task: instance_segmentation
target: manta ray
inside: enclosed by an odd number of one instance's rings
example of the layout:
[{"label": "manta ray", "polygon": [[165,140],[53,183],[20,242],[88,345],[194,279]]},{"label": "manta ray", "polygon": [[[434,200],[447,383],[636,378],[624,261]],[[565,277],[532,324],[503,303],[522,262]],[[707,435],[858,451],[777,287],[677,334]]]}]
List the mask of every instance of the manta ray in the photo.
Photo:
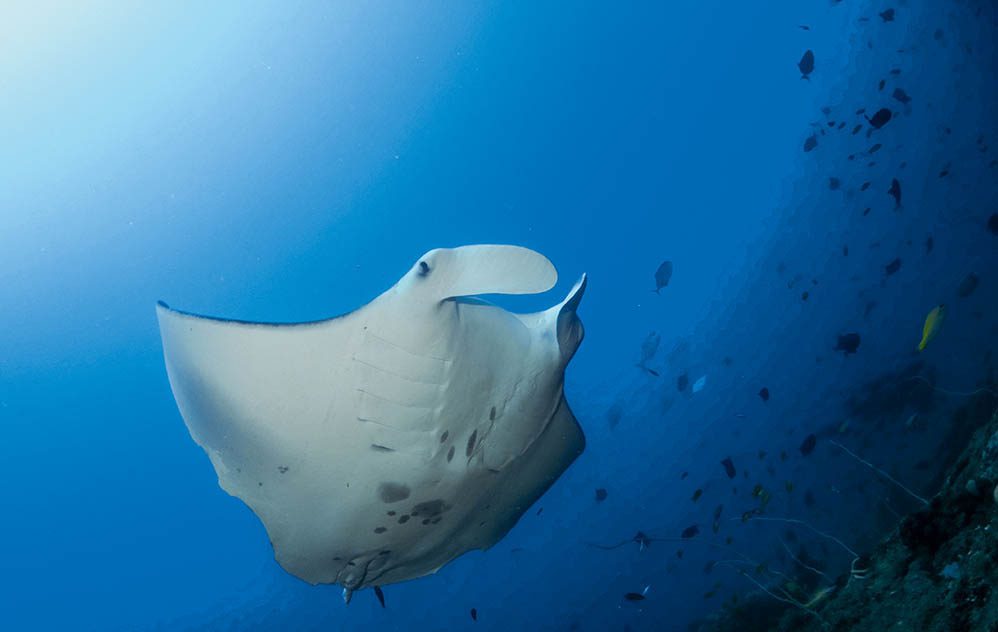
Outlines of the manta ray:
[{"label": "manta ray", "polygon": [[158,304],[157,310],[167,371],[176,403],[194,441],[206,451],[223,490],[245,502],[262,521],[281,567],[306,582],[340,584],[347,602],[354,590],[426,576],[471,549],[487,549],[499,541],[583,451],[586,439],[562,392],[565,370],[583,338],[584,328],[576,313],[587,283],[584,274],[561,303],[538,313],[516,314],[474,296],[488,294],[533,294],[551,290],[558,278],[554,267],[545,256],[520,246],[473,245],[426,252],[394,286],[358,310],[334,318],[298,324],[267,324],[198,316]]}]

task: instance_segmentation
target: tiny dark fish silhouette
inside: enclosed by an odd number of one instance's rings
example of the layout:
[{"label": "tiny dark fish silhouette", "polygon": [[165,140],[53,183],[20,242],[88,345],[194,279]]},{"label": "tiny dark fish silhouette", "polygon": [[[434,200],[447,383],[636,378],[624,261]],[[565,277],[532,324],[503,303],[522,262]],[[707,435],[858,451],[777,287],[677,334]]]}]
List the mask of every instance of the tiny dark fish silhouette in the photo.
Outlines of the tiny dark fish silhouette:
[{"label": "tiny dark fish silhouette", "polygon": [[861,185],[860,191],[864,191],[868,189],[871,183],[868,180]]},{"label": "tiny dark fish silhouette", "polygon": [[890,121],[892,117],[892,114],[890,110],[886,108],[881,108],[872,117],[866,117],[871,126],[876,129],[880,129]]},{"label": "tiny dark fish silhouette", "polygon": [[671,279],[673,272],[673,263],[668,260],[662,262],[655,272],[655,277],[656,287],[655,292],[659,294],[661,289],[667,287]]},{"label": "tiny dark fish silhouette", "polygon": [[815,65],[815,58],[812,50],[807,49],[798,63],[798,67],[801,73],[801,79],[809,80],[809,75],[813,72]]},{"label": "tiny dark fish silhouette", "polygon": [[680,476],[681,480],[685,480],[688,476],[688,471],[683,471]]},{"label": "tiny dark fish silhouette", "polygon": [[894,198],[895,202],[895,209],[899,208],[901,204],[902,195],[900,182],[895,178],[893,177],[891,185],[888,191],[889,195]]},{"label": "tiny dark fish silhouette", "polygon": [[385,608],[385,599],[384,594],[380,586],[374,586],[374,591],[377,598],[382,608]]},{"label": "tiny dark fish silhouette", "polygon": [[727,457],[720,463],[724,466],[727,476],[731,479],[735,478],[736,474],[736,470],[735,466],[731,457]]},{"label": "tiny dark fish silhouette", "polygon": [[886,82],[886,81],[882,79],[882,80],[879,81],[878,86],[878,90],[881,91],[882,91],[885,86]]},{"label": "tiny dark fish silhouette", "polygon": [[798,29],[799,28],[802,30],[808,31],[810,30],[810,26],[806,25],[798,25]]},{"label": "tiny dark fish silhouette", "polygon": [[890,276],[894,274],[900,270],[902,263],[900,258],[896,258],[885,266],[885,272],[886,276]]},{"label": "tiny dark fish silhouette", "polygon": [[628,601],[636,602],[645,600],[645,595],[639,593],[633,592],[629,592],[624,595],[624,598]]},{"label": "tiny dark fish silhouette", "polygon": [[867,153],[871,155],[875,153],[882,147],[882,143],[877,143],[873,145],[868,149]]},{"label": "tiny dark fish silhouette", "polygon": [[852,129],[851,135],[855,135],[861,131],[862,129],[862,125],[858,124]]},{"label": "tiny dark fish silhouette", "polygon": [[698,525],[691,525],[682,531],[681,538],[686,539],[690,539],[698,535],[700,531]]},{"label": "tiny dark fish silhouette", "polygon": [[818,144],[816,135],[811,135],[804,141],[803,148],[803,152],[809,152],[816,148]]},{"label": "tiny dark fish silhouette", "polygon": [[470,615],[473,621],[477,622],[478,618],[478,613],[476,608],[471,608],[470,611]]},{"label": "tiny dark fish silhouette", "polygon": [[544,508],[542,507],[540,507],[537,511],[535,515],[540,516],[542,513]]},{"label": "tiny dark fish silhouette", "polygon": [[681,392],[685,391],[689,385],[689,378],[687,373],[682,373],[677,379],[677,389]]},{"label": "tiny dark fish silhouette", "polygon": [[895,88],[892,94],[893,98],[903,104],[907,105],[911,100],[910,96],[903,89],[899,88]]},{"label": "tiny dark fish silhouette", "polygon": [[703,489],[697,488],[699,489],[696,489],[691,497],[692,502],[697,502],[701,497],[703,493]]},{"label": "tiny dark fish silhouette", "polygon": [[599,488],[595,490],[595,500],[598,502],[602,502],[607,498],[608,494],[607,490],[603,488]]},{"label": "tiny dark fish silhouette", "polygon": [[927,237],[925,244],[925,254],[930,254],[934,247],[934,241],[931,235]]},{"label": "tiny dark fish silhouette", "polygon": [[895,11],[893,8],[889,8],[884,11],[879,13],[879,16],[882,18],[883,22],[893,22],[895,15]]},{"label": "tiny dark fish silhouette", "polygon": [[808,300],[809,296],[809,292],[807,291],[803,291],[801,295],[801,300],[806,302]]},{"label": "tiny dark fish silhouette", "polygon": [[815,434],[809,434],[804,440],[799,448],[802,455],[807,456],[811,454],[815,449],[817,440]]},{"label": "tiny dark fish silhouette", "polygon": [[990,232],[995,235],[998,235],[998,213],[993,213],[989,218],[987,223],[987,227]]},{"label": "tiny dark fish silhouette", "polygon": [[840,188],[841,182],[839,178],[833,177],[829,177],[829,190],[836,190]]},{"label": "tiny dark fish silhouette", "polygon": [[764,402],[768,402],[770,395],[769,389],[766,387],[764,387],[757,393]]},{"label": "tiny dark fish silhouette", "polygon": [[846,355],[855,353],[859,346],[861,341],[861,336],[857,333],[847,333],[838,336],[837,344],[835,348],[836,351],[843,351]]},{"label": "tiny dark fish silhouette", "polygon": [[961,282],[958,287],[958,295],[963,298],[969,297],[977,288],[979,284],[979,277],[973,273],[969,273]]}]

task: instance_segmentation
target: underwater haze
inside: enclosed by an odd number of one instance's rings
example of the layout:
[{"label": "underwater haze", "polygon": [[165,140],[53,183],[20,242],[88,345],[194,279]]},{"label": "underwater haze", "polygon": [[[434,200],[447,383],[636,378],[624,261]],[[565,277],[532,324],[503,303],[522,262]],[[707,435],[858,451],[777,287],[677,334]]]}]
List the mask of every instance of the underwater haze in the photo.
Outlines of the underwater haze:
[{"label": "underwater haze", "polygon": [[[98,2],[7,2],[0,9],[0,462],[4,468],[0,628],[12,630],[765,630],[794,621],[820,629],[878,629],[831,624],[831,600],[874,575],[877,544],[899,531],[912,549],[924,550],[905,517],[926,512],[975,433],[998,408],[998,162],[997,7],[990,0],[808,0],[599,3],[373,2]],[[540,252],[558,268],[558,282],[548,294],[487,297],[515,313],[536,311],[560,302],[584,272],[589,283],[578,311],[587,335],[565,373],[565,395],[587,438],[585,451],[494,547],[467,553],[426,577],[383,586],[384,605],[366,588],[345,605],[338,585],[310,585],[281,569],[260,518],[221,488],[211,462],[191,437],[167,379],[156,301],[188,312],[251,322],[296,323],[330,318],[362,307],[400,280],[427,251],[471,244],[514,244]],[[998,629],[998,554],[979,570],[972,546],[944,560],[936,544],[923,581],[974,597],[956,625],[910,621],[908,629]],[[974,528],[998,530],[998,472],[974,473]]]}]

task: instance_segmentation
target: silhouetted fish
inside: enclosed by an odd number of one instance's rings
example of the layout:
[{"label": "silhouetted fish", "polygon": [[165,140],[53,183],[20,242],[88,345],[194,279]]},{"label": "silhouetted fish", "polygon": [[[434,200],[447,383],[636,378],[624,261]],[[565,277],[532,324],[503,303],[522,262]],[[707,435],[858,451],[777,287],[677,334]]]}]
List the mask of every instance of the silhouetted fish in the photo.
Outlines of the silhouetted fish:
[{"label": "silhouetted fish", "polygon": [[829,177],[829,190],[836,190],[840,188],[841,182],[839,178],[833,177]]},{"label": "silhouetted fish", "polygon": [[633,592],[629,592],[624,595],[625,600],[636,602],[645,600],[645,595],[639,593]]},{"label": "silhouetted fish", "polygon": [[925,244],[925,254],[928,254],[932,252],[934,245],[934,241],[931,235],[927,237]]},{"label": "silhouetted fish", "polygon": [[769,389],[767,387],[763,387],[758,394],[764,402],[768,402],[770,395]]},{"label": "silhouetted fish", "polygon": [[607,490],[603,488],[599,488],[595,490],[595,500],[598,502],[602,502],[607,498],[608,494]]},{"label": "silhouetted fish", "polygon": [[884,11],[879,13],[879,17],[880,16],[884,22],[893,22],[895,15],[895,11],[893,8],[889,8]]},{"label": "silhouetted fish", "polygon": [[682,531],[681,538],[686,539],[690,539],[698,535],[700,531],[698,525],[691,525]]},{"label": "silhouetted fish", "polygon": [[677,379],[677,389],[681,392],[685,391],[689,385],[689,378],[687,373],[682,373]]},{"label": "silhouetted fish", "polygon": [[873,145],[867,150],[867,153],[871,155],[875,153],[882,147],[882,143],[877,143]]},{"label": "silhouetted fish", "polygon": [[908,104],[911,100],[910,96],[901,88],[895,88],[892,95],[894,99],[895,99],[903,104]]},{"label": "silhouetted fish", "polygon": [[655,272],[655,277],[656,287],[655,292],[659,293],[662,288],[668,286],[673,272],[673,263],[668,260],[662,262]]},{"label": "silhouetted fish", "polygon": [[736,474],[736,469],[732,460],[731,457],[727,457],[720,463],[724,466],[727,476],[731,479],[735,478]]},{"label": "silhouetted fish", "polygon": [[811,135],[804,141],[803,148],[803,152],[809,152],[816,148],[818,144],[816,135]]},{"label": "silhouetted fish", "polygon": [[886,276],[890,276],[894,274],[900,270],[902,263],[900,258],[896,258],[885,266],[885,272]]},{"label": "silhouetted fish", "polygon": [[961,297],[969,297],[977,289],[979,282],[979,277],[973,273],[969,273],[961,282],[958,287],[958,295]]},{"label": "silhouetted fish", "polygon": [[377,598],[382,608],[385,608],[385,599],[384,594],[382,590],[379,586],[374,586],[374,591]]},{"label": "silhouetted fish", "polygon": [[694,492],[691,498],[692,502],[697,502],[701,497],[703,493],[703,489],[697,488]]},{"label": "silhouetted fish", "polygon": [[813,72],[815,65],[814,53],[808,48],[803,55],[798,64],[798,67],[801,73],[801,79],[809,80],[809,75]]},{"label": "silhouetted fish", "polygon": [[470,615],[472,619],[472,620],[477,622],[478,618],[478,613],[476,608],[471,608],[470,611]]},{"label": "silhouetted fish", "polygon": [[886,108],[881,108],[872,117],[866,117],[871,126],[876,129],[880,129],[890,121],[892,117],[892,114],[890,110]]},{"label": "silhouetted fish", "polygon": [[891,185],[888,191],[889,195],[894,198],[895,202],[895,209],[899,208],[901,204],[902,195],[900,182],[895,178],[893,177]]},{"label": "silhouetted fish", "polygon": [[835,348],[836,351],[843,351],[846,355],[855,353],[859,346],[861,339],[859,333],[848,333],[838,336],[837,344]]},{"label": "silhouetted fish", "polygon": [[807,456],[811,454],[814,450],[816,446],[816,436],[813,434],[809,434],[804,440],[799,448],[802,455]]},{"label": "silhouetted fish", "polygon": [[810,30],[810,26],[806,25],[798,25],[798,29],[799,28],[802,30],[808,31]]},{"label": "silhouetted fish", "polygon": [[998,213],[993,213],[989,218],[987,223],[987,227],[990,232],[995,235],[998,235]]}]

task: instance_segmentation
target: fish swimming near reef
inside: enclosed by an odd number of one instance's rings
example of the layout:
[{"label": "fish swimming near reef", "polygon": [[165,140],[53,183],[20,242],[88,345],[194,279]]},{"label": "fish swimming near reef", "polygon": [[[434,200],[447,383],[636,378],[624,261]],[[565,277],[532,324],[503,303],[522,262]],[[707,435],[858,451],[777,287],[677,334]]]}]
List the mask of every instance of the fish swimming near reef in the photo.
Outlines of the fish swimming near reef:
[{"label": "fish swimming near reef", "polygon": [[923,351],[931,340],[935,338],[945,318],[946,308],[944,304],[940,304],[931,310],[924,321],[922,338],[917,347],[919,352]]}]

